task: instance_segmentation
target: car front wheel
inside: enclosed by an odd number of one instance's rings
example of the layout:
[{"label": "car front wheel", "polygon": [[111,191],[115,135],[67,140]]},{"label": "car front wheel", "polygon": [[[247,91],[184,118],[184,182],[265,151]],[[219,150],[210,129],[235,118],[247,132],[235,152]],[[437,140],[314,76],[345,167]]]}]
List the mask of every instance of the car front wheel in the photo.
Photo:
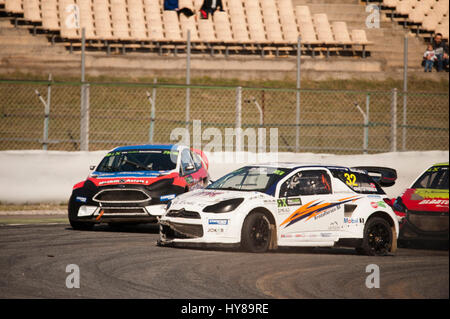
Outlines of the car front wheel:
[{"label": "car front wheel", "polygon": [[241,248],[246,251],[257,253],[267,252],[270,243],[270,239],[271,234],[270,229],[270,223],[268,219],[264,214],[259,212],[255,212],[248,216],[245,220],[242,228],[241,239]]},{"label": "car front wheel", "polygon": [[85,222],[81,222],[76,220],[77,216],[78,208],[79,210],[80,205],[73,200],[73,198],[72,197],[69,201],[68,213],[68,217],[70,224],[74,230],[92,230],[94,225],[92,224],[94,223]]}]

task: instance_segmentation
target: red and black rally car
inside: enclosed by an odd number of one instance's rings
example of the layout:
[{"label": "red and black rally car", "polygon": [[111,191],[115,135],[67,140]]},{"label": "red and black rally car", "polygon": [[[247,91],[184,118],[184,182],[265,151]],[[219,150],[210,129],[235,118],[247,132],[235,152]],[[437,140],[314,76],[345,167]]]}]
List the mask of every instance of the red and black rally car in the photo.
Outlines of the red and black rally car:
[{"label": "red and black rally car", "polygon": [[399,243],[404,245],[414,241],[434,240],[449,242],[449,162],[433,165],[424,172],[401,196],[397,198],[393,204],[394,210],[399,219],[400,232],[399,233]]},{"label": "red and black rally car", "polygon": [[209,183],[208,166],[208,161],[205,154],[201,151],[178,145],[138,145],[119,147],[107,153],[98,166],[93,169],[86,180],[75,185],[68,206],[68,215],[71,226],[75,229],[90,229],[97,223],[123,223],[127,222],[140,223],[157,222],[157,218],[164,213],[167,203],[178,195],[197,188],[204,188]]}]

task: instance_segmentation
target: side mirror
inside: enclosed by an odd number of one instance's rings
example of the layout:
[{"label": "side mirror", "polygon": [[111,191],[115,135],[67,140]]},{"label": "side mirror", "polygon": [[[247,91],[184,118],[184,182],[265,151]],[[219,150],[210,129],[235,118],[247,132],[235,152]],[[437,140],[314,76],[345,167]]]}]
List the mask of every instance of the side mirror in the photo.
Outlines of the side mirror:
[{"label": "side mirror", "polygon": [[92,171],[97,167],[94,165],[92,165],[88,168]]},{"label": "side mirror", "polygon": [[189,164],[189,165],[185,167],[185,171],[190,171],[195,169],[195,166],[191,164]]}]

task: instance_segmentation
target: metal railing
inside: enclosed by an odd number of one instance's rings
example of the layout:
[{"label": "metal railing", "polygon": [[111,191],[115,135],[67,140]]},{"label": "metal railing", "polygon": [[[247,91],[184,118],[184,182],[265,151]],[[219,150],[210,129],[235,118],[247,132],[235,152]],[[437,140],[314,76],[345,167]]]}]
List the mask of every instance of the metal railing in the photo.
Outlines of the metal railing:
[{"label": "metal railing", "polygon": [[[225,87],[159,84],[155,82],[144,84],[31,81],[12,81],[0,80],[0,150],[34,149],[75,151],[82,150],[103,150],[126,144],[157,143],[178,143],[174,129],[181,128],[188,130],[191,143],[195,137],[204,147],[210,143],[214,132],[221,136],[226,137],[226,128],[241,128],[245,130],[278,128],[278,150],[293,152],[314,152],[343,154],[422,150],[449,150],[449,93],[404,93],[395,89],[388,91],[358,91]],[[193,122],[201,125],[194,128]]]}]

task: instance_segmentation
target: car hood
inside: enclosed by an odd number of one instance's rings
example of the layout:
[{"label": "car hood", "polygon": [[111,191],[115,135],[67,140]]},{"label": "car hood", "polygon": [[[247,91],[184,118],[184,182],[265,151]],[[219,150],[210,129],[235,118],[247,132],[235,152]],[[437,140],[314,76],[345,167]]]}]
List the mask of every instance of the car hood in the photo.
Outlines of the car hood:
[{"label": "car hood", "polygon": [[260,192],[244,191],[220,190],[212,189],[199,189],[180,195],[173,200],[173,206],[188,206],[203,207],[217,203],[223,201],[231,199],[239,198],[250,199],[268,199],[266,198],[274,199],[270,196]]},{"label": "car hood", "polygon": [[449,190],[427,189],[407,189],[402,196],[402,200],[408,210],[413,211],[449,212]]}]

